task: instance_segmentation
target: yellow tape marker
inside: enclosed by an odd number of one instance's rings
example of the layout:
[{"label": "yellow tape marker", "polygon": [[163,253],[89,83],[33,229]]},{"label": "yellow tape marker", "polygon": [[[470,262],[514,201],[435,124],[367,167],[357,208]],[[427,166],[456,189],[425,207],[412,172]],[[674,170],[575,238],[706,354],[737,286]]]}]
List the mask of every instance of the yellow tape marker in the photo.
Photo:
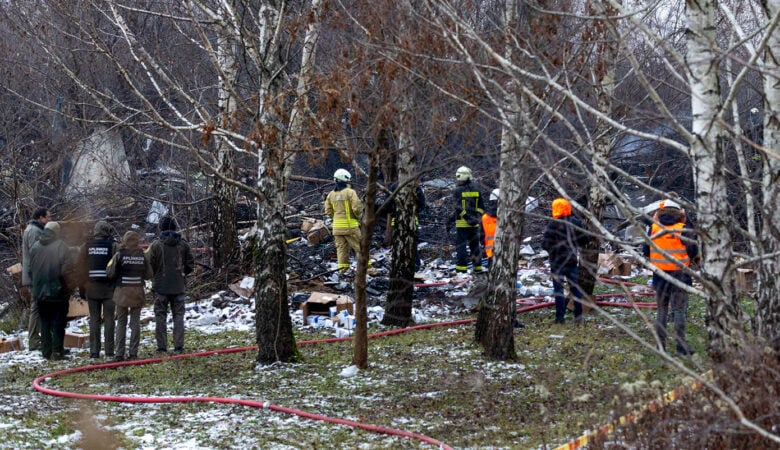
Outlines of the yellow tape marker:
[{"label": "yellow tape marker", "polygon": [[[601,426],[595,431],[587,433],[556,448],[555,450],[576,450],[585,446],[591,439],[600,435],[605,436],[614,432],[617,425],[623,425],[636,422],[645,411],[656,412],[664,406],[678,399],[685,391],[693,391],[699,389],[702,385],[701,381],[695,380],[688,386],[682,386],[666,393],[659,398],[643,406],[637,411],[629,413],[610,423]],[[702,378],[708,380],[712,380],[712,370],[702,374]]]}]

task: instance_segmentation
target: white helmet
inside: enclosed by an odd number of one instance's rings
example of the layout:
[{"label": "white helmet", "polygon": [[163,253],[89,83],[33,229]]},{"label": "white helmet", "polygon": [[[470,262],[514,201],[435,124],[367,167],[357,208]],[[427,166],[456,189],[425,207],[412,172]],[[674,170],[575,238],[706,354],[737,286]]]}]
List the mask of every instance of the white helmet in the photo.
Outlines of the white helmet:
[{"label": "white helmet", "polygon": [[499,199],[500,190],[497,188],[493,190],[492,190],[490,194],[489,199],[491,201],[498,201]]},{"label": "white helmet", "polygon": [[465,181],[470,180],[472,179],[472,175],[471,171],[468,167],[464,166],[461,166],[461,167],[457,169],[455,177],[457,181]]},{"label": "white helmet", "polygon": [[347,170],[343,169],[339,169],[335,171],[334,176],[334,180],[339,181],[346,182],[350,182],[351,180],[351,175]]},{"label": "white helmet", "polygon": [[659,209],[664,208],[668,208],[681,209],[680,205],[676,202],[670,199],[667,199],[659,203]]}]

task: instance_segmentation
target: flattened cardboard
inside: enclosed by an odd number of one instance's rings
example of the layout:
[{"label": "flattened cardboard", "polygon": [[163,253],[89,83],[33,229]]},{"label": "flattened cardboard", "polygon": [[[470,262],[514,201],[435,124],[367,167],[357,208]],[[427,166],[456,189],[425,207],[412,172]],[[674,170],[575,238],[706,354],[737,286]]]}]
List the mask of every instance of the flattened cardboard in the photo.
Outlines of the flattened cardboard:
[{"label": "flattened cardboard", "polygon": [[321,292],[312,292],[307,301],[301,304],[301,309],[303,312],[303,322],[307,323],[307,316],[313,314],[326,316],[330,316],[330,307],[335,306],[338,312],[345,310],[350,314],[354,314],[354,308],[352,299],[348,296]]},{"label": "flattened cardboard", "polygon": [[64,338],[63,343],[64,347],[73,348],[83,348],[89,345],[89,334],[74,333],[66,332]]},{"label": "flattened cardboard", "polygon": [[69,307],[67,317],[69,320],[75,318],[81,317],[85,317],[89,315],[89,310],[88,305],[86,300],[81,299],[77,297],[71,297],[69,301]]}]

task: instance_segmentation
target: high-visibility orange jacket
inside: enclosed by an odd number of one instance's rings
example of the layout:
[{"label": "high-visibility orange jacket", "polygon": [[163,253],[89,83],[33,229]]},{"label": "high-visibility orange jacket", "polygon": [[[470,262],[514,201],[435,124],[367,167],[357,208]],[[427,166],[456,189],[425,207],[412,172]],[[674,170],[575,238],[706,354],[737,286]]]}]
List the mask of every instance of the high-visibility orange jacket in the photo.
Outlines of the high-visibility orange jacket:
[{"label": "high-visibility orange jacket", "polygon": [[484,236],[484,247],[485,253],[488,258],[492,258],[493,254],[494,247],[495,235],[497,224],[497,217],[486,213],[482,215],[482,225]]},{"label": "high-visibility orange jacket", "polygon": [[[654,245],[650,247],[650,259],[651,263],[661,270],[668,271],[682,270],[680,265],[689,266],[690,262],[690,258],[687,252],[686,247],[681,238],[684,223],[679,222],[672,225],[666,226],[660,226],[654,223],[651,228],[651,238]],[[661,249],[677,260],[677,262],[670,260],[657,249]]]}]

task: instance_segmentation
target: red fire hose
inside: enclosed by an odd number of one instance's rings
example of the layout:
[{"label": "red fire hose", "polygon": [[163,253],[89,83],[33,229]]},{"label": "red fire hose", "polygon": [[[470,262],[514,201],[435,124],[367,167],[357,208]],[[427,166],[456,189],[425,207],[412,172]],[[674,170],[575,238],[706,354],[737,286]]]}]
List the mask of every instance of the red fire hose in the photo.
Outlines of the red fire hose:
[{"label": "red fire hose", "polygon": [[[41,384],[50,379],[63,375],[74,373],[115,368],[124,366],[152,364],[167,360],[235,353],[256,350],[258,346],[250,346],[218,350],[206,351],[160,358],[153,358],[141,360],[96,364],[72,368],[54,372],[37,377],[33,382],[33,388],[44,394],[68,398],[100,401],[134,403],[212,403],[233,404],[275,411],[314,420],[357,428],[371,432],[413,439],[445,449],[452,449],[447,444],[422,434],[349,420],[335,418],[261,401],[236,399],[236,398],[179,396],[169,397],[145,397],[113,395],[87,394],[65,391],[45,387]],[[369,339],[395,335],[415,330],[429,329],[436,327],[453,326],[474,323],[476,318],[453,321],[432,323],[370,334]],[[533,297],[518,300],[518,304],[527,305],[517,309],[518,314],[551,306],[555,302],[528,303],[535,300],[543,301],[544,297]],[[638,308],[654,308],[656,303],[640,303],[628,302],[624,303],[597,301],[597,305]],[[299,341],[298,345],[341,342],[351,339],[351,337]],[[602,298],[626,295],[622,294],[602,294],[595,297]],[[431,283],[420,287],[442,285],[437,283]],[[644,293],[635,293],[632,295],[649,295]]]}]

